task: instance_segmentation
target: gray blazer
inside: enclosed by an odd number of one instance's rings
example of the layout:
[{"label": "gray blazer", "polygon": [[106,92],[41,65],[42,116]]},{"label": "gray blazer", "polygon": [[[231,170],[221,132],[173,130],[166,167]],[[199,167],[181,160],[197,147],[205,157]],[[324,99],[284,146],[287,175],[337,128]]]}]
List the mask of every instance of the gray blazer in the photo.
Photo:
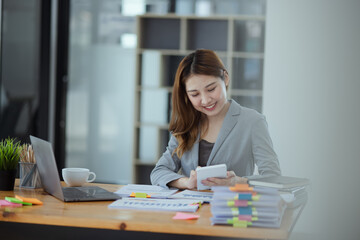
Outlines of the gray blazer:
[{"label": "gray blazer", "polygon": [[[207,166],[225,163],[228,171],[232,170],[238,176],[253,178],[255,163],[258,167],[258,171],[260,175],[280,175],[281,173],[277,156],[273,149],[273,145],[269,134],[265,117],[254,110],[247,108],[241,106],[233,100],[229,100],[231,104],[227,113],[220,131],[208,160]],[[172,154],[178,143],[175,137],[171,136],[167,149],[157,163],[150,176],[152,184],[167,187],[168,183],[179,178],[190,175],[191,170],[195,170],[198,165],[199,153],[199,141],[196,141],[191,150],[184,153],[180,160],[176,154]]]}]

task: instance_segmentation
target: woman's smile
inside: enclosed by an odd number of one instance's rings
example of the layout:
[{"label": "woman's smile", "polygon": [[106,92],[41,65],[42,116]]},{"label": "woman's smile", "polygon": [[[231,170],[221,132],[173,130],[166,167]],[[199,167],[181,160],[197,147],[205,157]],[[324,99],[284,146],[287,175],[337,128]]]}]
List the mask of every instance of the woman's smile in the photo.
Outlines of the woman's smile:
[{"label": "woman's smile", "polygon": [[211,111],[215,109],[216,105],[216,103],[213,104],[208,106],[204,106],[204,107],[207,111]]}]

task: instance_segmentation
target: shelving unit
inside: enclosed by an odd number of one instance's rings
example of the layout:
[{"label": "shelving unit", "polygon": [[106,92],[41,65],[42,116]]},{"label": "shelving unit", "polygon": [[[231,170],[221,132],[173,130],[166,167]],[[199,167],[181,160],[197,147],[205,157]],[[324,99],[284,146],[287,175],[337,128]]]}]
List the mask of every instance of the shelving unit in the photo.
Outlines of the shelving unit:
[{"label": "shelving unit", "polygon": [[150,183],[149,175],[154,166],[165,150],[170,136],[168,131],[171,109],[171,97],[172,87],[176,70],[183,57],[197,49],[201,48],[214,50],[222,60],[230,75],[230,85],[228,91],[228,95],[244,106],[253,108],[261,112],[262,106],[263,66],[264,58],[265,16],[252,16],[248,15],[232,16],[213,16],[209,17],[168,15],[155,15],[145,14],[137,17],[137,31],[138,41],[136,55],[137,60],[136,73],[135,116],[134,143],[133,174],[135,183]]}]

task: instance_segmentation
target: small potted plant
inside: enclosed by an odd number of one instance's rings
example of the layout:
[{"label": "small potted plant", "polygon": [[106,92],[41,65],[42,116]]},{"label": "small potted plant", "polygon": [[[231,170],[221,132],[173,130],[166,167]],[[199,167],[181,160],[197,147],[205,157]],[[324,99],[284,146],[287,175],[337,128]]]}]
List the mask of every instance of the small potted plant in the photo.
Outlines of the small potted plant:
[{"label": "small potted plant", "polygon": [[13,190],[14,188],[15,178],[18,164],[20,156],[21,148],[20,142],[16,142],[15,139],[9,137],[0,141],[0,190],[5,191]]}]

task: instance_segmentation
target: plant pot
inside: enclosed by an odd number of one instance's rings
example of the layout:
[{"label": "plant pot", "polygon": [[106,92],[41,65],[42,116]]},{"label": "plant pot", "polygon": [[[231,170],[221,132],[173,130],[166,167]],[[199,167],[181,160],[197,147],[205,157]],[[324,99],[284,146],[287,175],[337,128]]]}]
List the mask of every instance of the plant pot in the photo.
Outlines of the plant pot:
[{"label": "plant pot", "polygon": [[12,170],[0,170],[0,191],[12,191],[14,188],[16,173],[16,169]]}]

